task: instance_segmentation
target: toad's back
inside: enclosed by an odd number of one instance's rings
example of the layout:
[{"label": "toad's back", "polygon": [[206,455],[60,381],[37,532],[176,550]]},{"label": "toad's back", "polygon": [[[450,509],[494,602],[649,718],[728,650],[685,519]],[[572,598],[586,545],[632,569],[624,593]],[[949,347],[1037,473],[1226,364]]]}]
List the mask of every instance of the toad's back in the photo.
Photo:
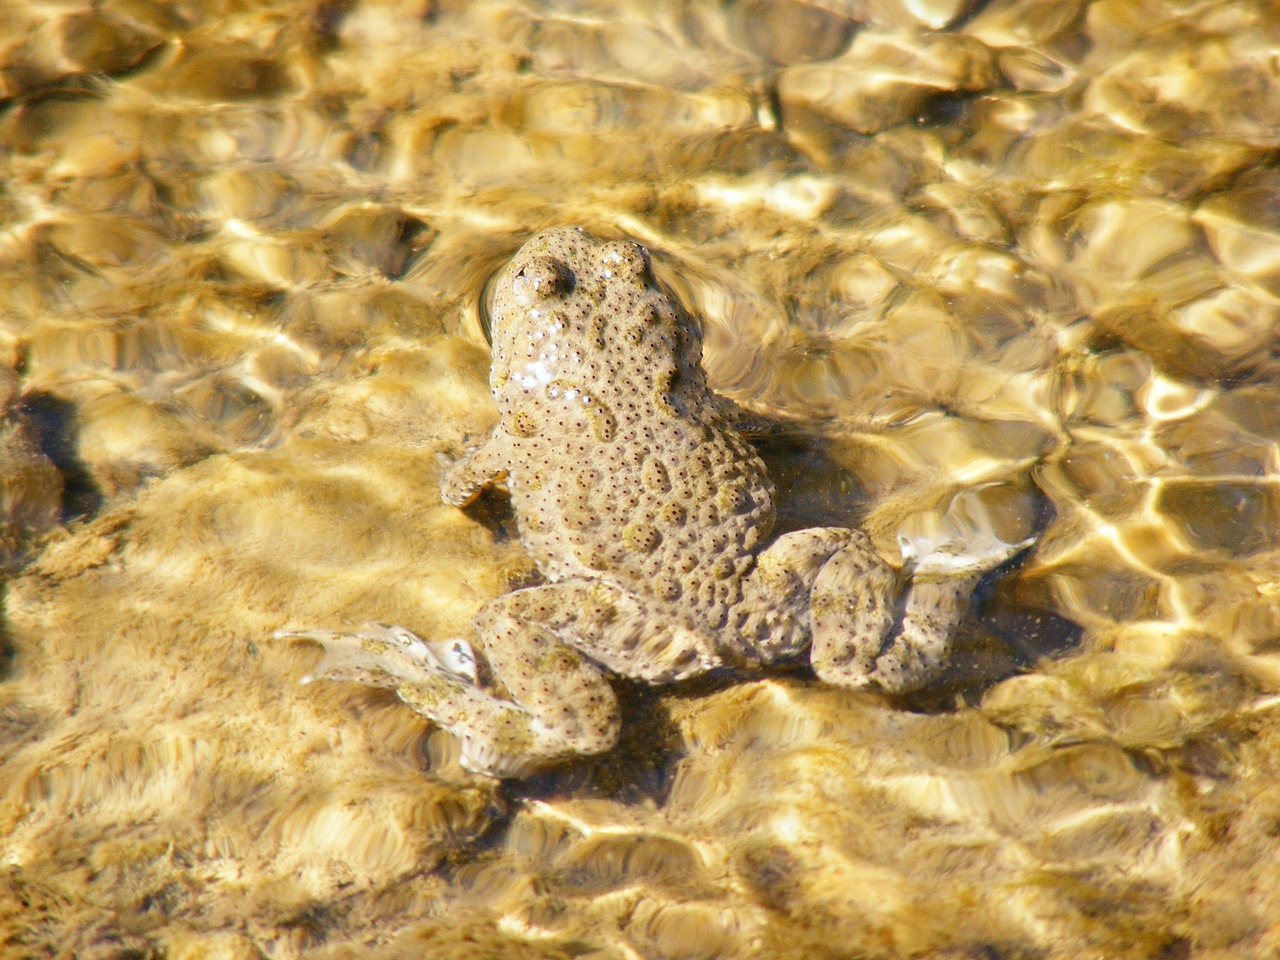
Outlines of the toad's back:
[{"label": "toad's back", "polygon": [[611,581],[658,601],[690,623],[718,629],[741,596],[741,576],[750,568],[757,545],[771,534],[774,518],[771,487],[760,459],[724,416],[727,404],[707,389],[701,365],[701,332],[675,301],[655,284],[645,250],[630,242],[601,242],[576,230],[554,230],[531,240],[499,276],[493,292],[493,356],[491,383],[509,448],[509,487],[524,543],[550,580],[581,576]]}]

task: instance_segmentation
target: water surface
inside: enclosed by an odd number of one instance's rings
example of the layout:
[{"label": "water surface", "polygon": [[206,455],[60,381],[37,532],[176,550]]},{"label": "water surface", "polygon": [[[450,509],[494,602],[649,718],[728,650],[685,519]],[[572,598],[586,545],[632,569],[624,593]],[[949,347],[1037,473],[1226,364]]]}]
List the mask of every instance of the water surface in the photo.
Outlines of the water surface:
[{"label": "water surface", "polygon": [[[1280,16],[1265,2],[814,0],[641,2],[11,3],[0,26],[0,380],[7,673],[0,687],[0,942],[12,957],[1008,957],[1263,957],[1280,951],[1275,855],[1280,809],[1277,643],[1280,632],[1280,370],[1275,359],[1280,306]],[[492,423],[482,311],[485,280],[535,230],[569,223],[650,246],[660,275],[704,322],[712,384],[787,428],[763,449],[784,496],[783,525],[861,524],[890,556],[900,533],[969,525],[1039,540],[1021,564],[984,590],[947,678],[918,697],[894,701],[826,688],[802,671],[660,692],[624,687],[630,724],[617,752],[519,785],[498,786],[460,771],[451,740],[383,693],[345,684],[298,685],[319,651],[270,639],[274,629],[397,621],[433,638],[462,634],[479,604],[531,576],[500,497],[466,513],[439,504],[439,454],[455,455]]]}]

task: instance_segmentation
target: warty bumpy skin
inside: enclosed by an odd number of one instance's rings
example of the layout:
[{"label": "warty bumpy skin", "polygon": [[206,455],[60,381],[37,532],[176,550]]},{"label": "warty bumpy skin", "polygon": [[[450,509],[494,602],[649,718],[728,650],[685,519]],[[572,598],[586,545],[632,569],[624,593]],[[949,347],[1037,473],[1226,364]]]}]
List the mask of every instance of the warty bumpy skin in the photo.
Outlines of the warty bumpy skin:
[{"label": "warty bumpy skin", "polygon": [[898,571],[880,558],[862,531],[816,527],[773,539],[774,493],[761,458],[733,424],[746,416],[705,384],[700,327],[654,279],[647,251],[633,242],[600,240],[576,229],[555,229],[528,240],[493,284],[491,389],[501,418],[487,439],[444,472],[440,492],[445,503],[463,506],[491,484],[506,482],[523,542],[547,582],[490,600],[474,620],[482,656],[464,639],[424,642],[403,628],[373,623],[354,633],[315,631],[286,634],[321,641],[327,653],[311,676],[392,686],[406,703],[460,737],[464,766],[490,776],[523,776],[553,761],[607,750],[619,735],[620,711],[605,671],[655,683],[671,683],[721,667],[756,667],[806,652],[819,678],[842,686],[900,692],[928,683],[945,666],[951,630],[964,615],[977,580],[1022,547],[992,540],[970,545],[949,543]]}]

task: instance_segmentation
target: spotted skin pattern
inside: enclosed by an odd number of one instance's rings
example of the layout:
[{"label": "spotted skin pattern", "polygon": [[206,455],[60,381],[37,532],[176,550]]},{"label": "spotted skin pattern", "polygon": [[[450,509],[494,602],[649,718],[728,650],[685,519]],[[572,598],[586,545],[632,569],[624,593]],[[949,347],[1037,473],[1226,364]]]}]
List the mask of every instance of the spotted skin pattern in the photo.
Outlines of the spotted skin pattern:
[{"label": "spotted skin pattern", "polygon": [[941,670],[949,649],[948,635],[965,612],[977,579],[1018,549],[1002,542],[974,554],[897,571],[882,560],[861,531],[818,527],[774,538],[774,493],[762,461],[733,424],[744,415],[705,384],[700,328],[654,280],[647,251],[633,242],[599,240],[577,229],[556,229],[529,240],[499,274],[493,291],[491,388],[501,419],[486,440],[449,468],[440,481],[443,502],[463,507],[493,483],[506,483],[524,544],[547,582],[492,599],[473,622],[483,658],[464,640],[425,643],[403,628],[373,624],[353,633],[313,631],[298,634],[324,643],[326,656],[312,676],[391,686],[407,704],[460,737],[464,766],[490,776],[524,776],[557,759],[606,751],[618,737],[621,714],[606,671],[662,685],[724,667],[752,668],[807,652],[819,678],[841,686],[899,692],[924,684]]}]

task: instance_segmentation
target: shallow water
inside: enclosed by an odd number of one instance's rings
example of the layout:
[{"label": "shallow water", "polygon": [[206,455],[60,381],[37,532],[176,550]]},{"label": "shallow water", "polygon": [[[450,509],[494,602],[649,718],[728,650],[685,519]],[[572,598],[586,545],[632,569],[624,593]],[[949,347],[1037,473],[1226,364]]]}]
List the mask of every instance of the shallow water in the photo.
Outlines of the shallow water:
[{"label": "shallow water", "polygon": [[[1280,170],[1280,16],[1265,2],[867,0],[619,3],[11,3],[0,27],[0,463],[8,673],[0,687],[0,942],[11,957],[576,956],[611,957],[1260,957],[1280,954],[1280,888],[1274,883],[1280,769],[1280,450]],[[704,322],[711,383],[787,427],[762,450],[782,493],[783,526],[861,524],[890,556],[899,536],[965,525],[1038,540],[1030,555],[984,588],[949,675],[928,692],[898,701],[826,688],[802,671],[653,692],[626,685],[628,732],[608,756],[505,787],[462,772],[451,740],[382,692],[345,684],[298,685],[319,651],[270,638],[275,629],[389,620],[435,638],[462,634],[479,604],[532,575],[501,497],[463,513],[438,502],[439,454],[454,455],[492,423],[482,311],[485,282],[532,231],[566,223],[646,243],[661,277]]]}]

